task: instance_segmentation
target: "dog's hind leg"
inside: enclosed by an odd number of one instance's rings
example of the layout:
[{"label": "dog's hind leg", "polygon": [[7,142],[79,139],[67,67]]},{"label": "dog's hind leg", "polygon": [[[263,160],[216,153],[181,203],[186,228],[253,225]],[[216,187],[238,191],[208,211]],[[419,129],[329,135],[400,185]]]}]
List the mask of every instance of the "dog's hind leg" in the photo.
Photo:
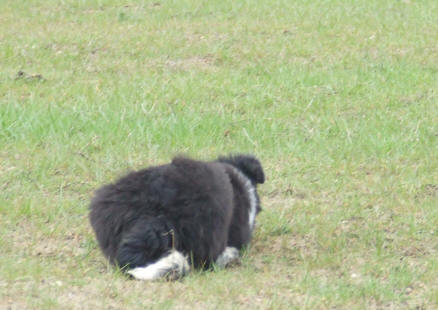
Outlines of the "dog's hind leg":
[{"label": "dog's hind leg", "polygon": [[145,267],[137,267],[126,272],[131,275],[135,278],[141,280],[157,280],[163,278],[168,280],[172,280],[180,278],[186,274],[190,269],[187,258],[183,256],[180,252],[176,251],[172,251],[170,254],[160,259],[156,262]]},{"label": "dog's hind leg", "polygon": [[177,240],[175,240],[173,229],[169,223],[164,219],[152,218],[138,219],[136,223],[128,233],[123,237],[117,252],[116,260],[119,266],[137,279],[146,280],[155,280],[163,277],[170,278],[177,278],[183,276],[189,269],[189,265],[186,258],[179,252],[175,250]]},{"label": "dog's hind leg", "polygon": [[220,254],[215,263],[218,267],[223,268],[236,262],[239,262],[240,258],[238,249],[234,247],[226,247],[222,253]]}]

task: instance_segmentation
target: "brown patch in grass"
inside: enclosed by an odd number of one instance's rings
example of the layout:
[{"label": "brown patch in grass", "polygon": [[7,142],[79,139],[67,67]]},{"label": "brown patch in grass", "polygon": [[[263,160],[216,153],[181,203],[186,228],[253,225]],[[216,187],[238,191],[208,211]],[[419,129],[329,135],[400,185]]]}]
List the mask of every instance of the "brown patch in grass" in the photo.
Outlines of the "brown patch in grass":
[{"label": "brown patch in grass", "polygon": [[183,59],[172,60],[168,60],[164,63],[167,67],[173,70],[181,70],[185,71],[198,70],[210,70],[214,69],[215,57],[209,54],[204,56],[195,56]]},{"label": "brown patch in grass", "polygon": [[25,303],[17,300],[16,300],[15,296],[14,298],[7,296],[0,299],[0,310],[21,310],[30,309],[28,308],[27,308]]}]

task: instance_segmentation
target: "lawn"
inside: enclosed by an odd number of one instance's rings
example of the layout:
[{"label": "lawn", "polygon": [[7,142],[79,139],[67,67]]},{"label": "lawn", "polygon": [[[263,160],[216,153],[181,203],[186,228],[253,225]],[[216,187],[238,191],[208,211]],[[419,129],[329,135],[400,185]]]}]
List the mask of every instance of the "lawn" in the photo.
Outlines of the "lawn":
[{"label": "lawn", "polygon": [[[316,0],[204,1],[0,0],[0,310],[41,309],[438,309],[438,2],[434,0]],[[249,152],[261,158],[268,180],[259,190],[263,206],[251,246],[245,251],[241,265],[229,269],[192,273],[181,281],[149,283],[131,280],[107,264],[99,250],[88,220],[88,203],[95,189],[131,170],[169,161],[174,155],[183,154],[210,160],[223,153]]]}]

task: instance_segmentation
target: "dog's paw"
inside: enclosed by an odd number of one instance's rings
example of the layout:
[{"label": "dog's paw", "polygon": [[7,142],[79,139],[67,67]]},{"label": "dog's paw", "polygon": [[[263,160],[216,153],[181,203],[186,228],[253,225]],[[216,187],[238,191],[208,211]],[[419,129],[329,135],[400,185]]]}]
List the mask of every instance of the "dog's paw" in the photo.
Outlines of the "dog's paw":
[{"label": "dog's paw", "polygon": [[233,247],[226,247],[224,251],[220,254],[215,263],[218,267],[223,268],[231,265],[240,263],[240,258],[239,251],[237,248]]},{"label": "dog's paw", "polygon": [[137,267],[126,272],[138,280],[151,281],[162,279],[169,280],[174,280],[178,279],[182,277],[189,272],[190,268],[186,257],[179,252],[174,251],[165,257],[152,264],[145,267]]}]

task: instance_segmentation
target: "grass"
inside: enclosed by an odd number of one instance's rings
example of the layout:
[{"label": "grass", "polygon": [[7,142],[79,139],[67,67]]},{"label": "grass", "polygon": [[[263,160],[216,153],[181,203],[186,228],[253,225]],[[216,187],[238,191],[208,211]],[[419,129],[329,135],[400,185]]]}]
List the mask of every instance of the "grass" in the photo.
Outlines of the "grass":
[{"label": "grass", "polygon": [[[217,1],[58,1],[50,0],[14,1],[0,0],[0,189],[0,309],[246,309],[430,309],[438,307],[438,92],[438,3],[434,0],[417,0]],[[168,161],[173,155],[184,153],[204,160],[229,152],[249,152],[261,157],[268,179],[260,189],[264,211],[260,214],[253,242],[239,267],[211,272],[196,272],[177,283],[146,283],[129,280],[108,265],[98,249],[87,218],[87,206],[93,190],[130,170]]]}]

